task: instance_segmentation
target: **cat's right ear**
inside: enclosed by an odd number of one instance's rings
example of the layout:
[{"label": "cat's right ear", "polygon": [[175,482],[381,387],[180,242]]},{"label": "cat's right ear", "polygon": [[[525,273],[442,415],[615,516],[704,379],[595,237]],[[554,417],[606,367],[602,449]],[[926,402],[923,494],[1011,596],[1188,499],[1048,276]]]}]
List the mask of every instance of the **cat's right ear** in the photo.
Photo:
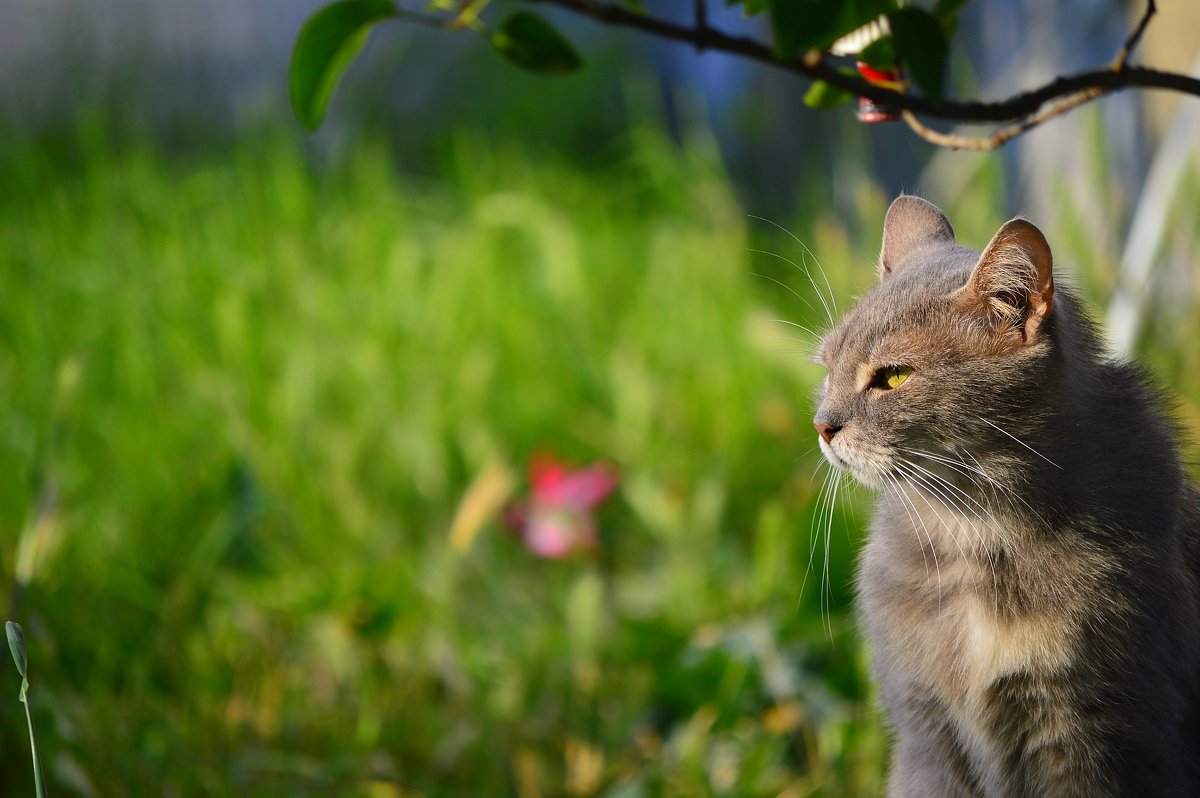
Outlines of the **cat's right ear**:
[{"label": "cat's right ear", "polygon": [[1030,222],[1017,218],[1003,225],[982,253],[967,283],[959,292],[966,306],[977,309],[990,319],[994,328],[1016,336],[1024,343],[1033,343],[1042,324],[1051,312],[1053,304],[1053,260],[1050,248],[1040,230]]},{"label": "cat's right ear", "polygon": [[956,239],[953,229],[947,218],[937,207],[925,200],[911,195],[900,195],[892,203],[885,217],[882,246],[879,263],[879,275],[881,279],[901,268],[913,252],[934,243],[952,243]]}]

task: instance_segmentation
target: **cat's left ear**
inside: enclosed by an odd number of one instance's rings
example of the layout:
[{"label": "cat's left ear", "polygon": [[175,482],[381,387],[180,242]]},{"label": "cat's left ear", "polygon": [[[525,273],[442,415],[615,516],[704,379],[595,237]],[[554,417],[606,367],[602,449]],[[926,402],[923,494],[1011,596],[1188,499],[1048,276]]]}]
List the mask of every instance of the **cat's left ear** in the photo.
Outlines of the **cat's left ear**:
[{"label": "cat's left ear", "polygon": [[1024,219],[1014,219],[1002,226],[983,252],[967,283],[960,292],[962,301],[987,315],[997,330],[1019,334],[1022,342],[1028,344],[1035,340],[1041,326],[1052,310],[1053,300],[1052,253],[1040,229]]},{"label": "cat's left ear", "polygon": [[901,194],[891,203],[885,218],[878,274],[881,279],[899,270],[918,252],[931,245],[953,243],[955,239],[954,231],[948,219],[935,205],[917,196]]}]

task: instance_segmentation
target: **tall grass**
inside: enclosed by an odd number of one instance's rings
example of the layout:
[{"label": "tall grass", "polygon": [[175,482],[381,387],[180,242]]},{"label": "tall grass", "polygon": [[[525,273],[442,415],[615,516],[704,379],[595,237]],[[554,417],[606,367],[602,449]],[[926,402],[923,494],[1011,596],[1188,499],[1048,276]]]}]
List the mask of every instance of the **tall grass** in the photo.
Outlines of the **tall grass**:
[{"label": "tall grass", "polygon": [[[811,291],[787,264],[751,262],[748,224],[707,152],[678,153],[649,140],[609,175],[590,174],[464,139],[447,159],[445,180],[421,184],[395,175],[382,149],[365,148],[344,165],[315,172],[283,139],[247,145],[226,159],[164,160],[146,148],[88,151],[73,169],[59,153],[30,147],[2,165],[7,191],[0,216],[0,390],[7,404],[0,425],[3,576],[47,649],[42,685],[50,779],[96,794],[397,795],[612,793],[839,794],[878,783],[882,736],[864,701],[862,657],[847,629],[851,515],[833,517],[827,634],[819,608],[822,543],[808,590],[801,594],[815,519],[808,401],[816,376],[779,318],[806,323],[807,308],[754,270]],[[447,544],[448,524],[470,480],[496,461],[515,473],[541,448],[578,461],[607,458],[620,468],[623,487],[602,516],[599,556],[566,564],[536,560],[492,523],[465,553]],[[4,724],[4,792],[22,790],[14,724]]]},{"label": "tall grass", "polygon": [[[56,794],[98,795],[747,795],[870,795],[880,790],[885,744],[849,614],[851,565],[863,519],[855,496],[827,518],[818,513],[810,397],[820,373],[807,364],[805,336],[776,318],[815,328],[827,323],[806,277],[764,249],[806,265],[791,239],[745,216],[704,145],[680,152],[648,138],[603,174],[464,137],[449,150],[438,182],[398,176],[382,148],[366,146],[345,161],[315,171],[286,138],[250,142],[224,157],[167,160],[149,148],[85,145],[74,160],[48,145],[14,143],[0,159],[0,519],[0,580],[12,586],[3,615],[27,617],[39,640],[39,741]],[[601,514],[598,556],[566,562],[539,561],[490,521],[464,550],[451,545],[447,531],[470,482],[489,468],[520,475],[530,455],[545,448],[580,463],[603,458],[619,467],[622,486]],[[862,181],[846,188],[856,216],[781,220],[819,254],[841,303],[870,282],[885,196]],[[0,792],[31,794],[19,709],[0,708]],[[992,208],[963,223],[988,228]]]}]

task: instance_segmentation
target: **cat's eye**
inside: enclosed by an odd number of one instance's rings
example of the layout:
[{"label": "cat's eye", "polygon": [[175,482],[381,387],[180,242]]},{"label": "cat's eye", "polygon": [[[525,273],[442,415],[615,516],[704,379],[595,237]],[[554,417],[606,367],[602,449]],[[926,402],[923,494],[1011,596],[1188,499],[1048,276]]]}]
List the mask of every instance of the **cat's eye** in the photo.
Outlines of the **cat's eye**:
[{"label": "cat's eye", "polygon": [[891,390],[897,388],[905,382],[913,370],[911,367],[898,365],[884,367],[877,370],[871,382],[871,387],[887,390]]}]

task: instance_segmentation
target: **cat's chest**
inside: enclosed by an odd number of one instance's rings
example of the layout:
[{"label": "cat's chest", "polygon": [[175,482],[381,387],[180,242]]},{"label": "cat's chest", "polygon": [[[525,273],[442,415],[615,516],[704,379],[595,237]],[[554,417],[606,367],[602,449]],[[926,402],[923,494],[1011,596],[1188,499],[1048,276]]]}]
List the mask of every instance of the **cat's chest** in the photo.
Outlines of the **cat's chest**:
[{"label": "cat's chest", "polygon": [[1075,633],[1071,618],[1061,605],[1052,607],[1005,581],[1020,578],[1011,566],[993,573],[990,564],[975,557],[944,553],[935,565],[930,551],[922,558],[920,546],[903,546],[903,538],[875,532],[864,551],[859,578],[860,612],[874,649],[874,668],[890,715],[899,725],[912,721],[912,710],[924,715],[923,724],[950,729],[987,794],[1011,794],[1014,790],[1007,762],[1028,728],[1020,727],[1020,718],[1055,719],[1054,706],[1045,705],[1032,715],[1022,702],[1037,699],[1022,686],[1054,683],[1073,666]]},{"label": "cat's chest", "polygon": [[988,558],[952,550],[905,545],[903,536],[875,534],[865,549],[860,576],[860,607],[866,628],[874,644],[880,677],[922,686],[951,705],[965,709],[983,699],[989,689],[1010,675],[1050,675],[1069,666],[1072,632],[1068,618],[1060,612],[1049,611],[1034,600],[1024,601],[1020,587],[1004,583],[1017,578],[1012,569],[996,571]]}]

